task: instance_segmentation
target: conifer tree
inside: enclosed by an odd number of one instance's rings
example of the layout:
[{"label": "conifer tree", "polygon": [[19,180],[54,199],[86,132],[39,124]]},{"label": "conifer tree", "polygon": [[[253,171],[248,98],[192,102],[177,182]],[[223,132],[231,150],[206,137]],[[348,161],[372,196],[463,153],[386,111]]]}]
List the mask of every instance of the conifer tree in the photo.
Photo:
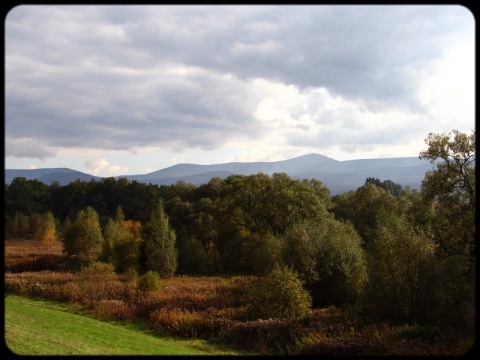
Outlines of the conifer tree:
[{"label": "conifer tree", "polygon": [[143,255],[145,262],[145,271],[151,270],[159,273],[161,277],[168,277],[173,276],[177,268],[178,258],[176,243],[176,236],[174,231],[170,226],[168,217],[164,211],[163,202],[159,201],[151,214],[150,220],[145,225],[142,230],[143,246]]}]

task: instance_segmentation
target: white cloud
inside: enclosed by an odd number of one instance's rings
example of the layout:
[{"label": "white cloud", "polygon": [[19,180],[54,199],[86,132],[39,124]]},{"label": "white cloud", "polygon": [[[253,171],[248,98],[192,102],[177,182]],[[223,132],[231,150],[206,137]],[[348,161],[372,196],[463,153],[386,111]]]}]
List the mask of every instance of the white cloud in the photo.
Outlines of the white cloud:
[{"label": "white cloud", "polygon": [[108,175],[111,176],[117,176],[125,174],[128,174],[129,170],[128,167],[117,165],[110,165],[112,166],[108,166]]},{"label": "white cloud", "polygon": [[465,132],[465,125],[470,123],[474,125],[474,112],[471,110],[475,108],[475,70],[474,37],[468,37],[458,42],[455,46],[451,47],[443,58],[435,62],[430,73],[424,73],[422,77],[421,85],[419,89],[419,94],[422,101],[435,121],[443,125],[461,126]]},{"label": "white cloud", "polygon": [[109,162],[105,159],[90,159],[85,161],[84,165],[90,173],[94,174],[95,175],[99,173],[102,169],[106,168],[109,164]]}]

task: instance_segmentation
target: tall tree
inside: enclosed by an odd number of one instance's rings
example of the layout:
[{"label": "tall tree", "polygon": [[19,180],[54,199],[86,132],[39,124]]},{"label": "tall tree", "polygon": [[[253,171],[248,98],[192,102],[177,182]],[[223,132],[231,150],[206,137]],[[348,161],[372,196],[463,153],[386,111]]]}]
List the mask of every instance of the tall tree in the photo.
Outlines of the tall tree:
[{"label": "tall tree", "polygon": [[420,153],[419,158],[428,159],[437,166],[434,170],[427,172],[422,183],[421,192],[426,197],[434,200],[439,204],[436,208],[437,212],[435,223],[432,228],[435,232],[435,237],[441,249],[446,256],[454,255],[469,256],[473,266],[475,259],[475,199],[476,195],[475,168],[475,130],[469,135],[453,129],[449,134],[438,134],[430,133],[425,141],[429,146],[427,150]]},{"label": "tall tree", "polygon": [[475,235],[476,221],[476,184],[475,171],[476,156],[475,152],[476,138],[474,129],[468,134],[453,129],[449,134],[438,134],[430,133],[426,141],[428,149],[420,153],[419,158],[428,159],[437,166],[427,173],[422,183],[421,191],[424,198],[433,202],[434,206],[434,215],[431,219],[431,230],[437,249],[440,273],[438,277],[442,285],[442,293],[441,297],[445,312],[442,318],[459,323],[463,326],[470,326],[475,307],[476,267]]},{"label": "tall tree", "polygon": [[56,221],[51,211],[49,211],[42,216],[42,220],[38,229],[37,230],[36,237],[40,239],[43,243],[47,245],[48,249],[58,238],[57,234]]},{"label": "tall tree", "polygon": [[420,232],[417,232],[404,216],[399,216],[392,213],[382,212],[377,219],[375,231],[375,239],[369,252],[368,283],[366,290],[365,304],[378,316],[385,319],[412,322],[424,320],[437,300],[433,285],[435,281],[434,271],[436,267],[435,258],[435,245],[431,238]]},{"label": "tall tree", "polygon": [[[122,220],[120,215],[115,220],[109,219],[106,225],[100,260],[111,263],[115,266],[115,270],[119,272],[137,271],[138,269],[140,255],[141,233],[141,224],[138,222]],[[120,212],[122,207],[119,207],[120,211],[117,212],[117,216]]]},{"label": "tall tree", "polygon": [[5,195],[5,211],[9,216],[13,217],[16,211],[29,216],[34,213],[43,213],[48,210],[47,207],[47,194],[48,186],[37,180],[29,180],[23,177],[15,177],[8,187],[8,190]]},{"label": "tall tree", "polygon": [[337,219],[351,221],[364,241],[364,247],[368,248],[372,240],[372,232],[376,224],[377,215],[382,211],[401,213],[403,209],[399,204],[399,199],[394,196],[387,191],[371,182],[367,182],[355,191],[350,191],[346,193],[335,196],[333,199],[335,206],[332,211]]},{"label": "tall tree", "polygon": [[440,201],[445,202],[465,203],[473,211],[475,211],[475,130],[469,135],[453,129],[451,133],[445,134],[438,134],[430,133],[425,141],[429,146],[427,150],[420,153],[419,158],[424,159],[429,159],[432,164],[436,164],[436,169],[428,172],[422,182],[422,191],[427,195],[433,197],[438,197]]},{"label": "tall tree", "polygon": [[178,262],[178,258],[176,244],[176,238],[174,230],[170,226],[168,217],[164,211],[163,202],[159,201],[151,214],[150,220],[145,225],[142,232],[143,244],[143,254],[145,261],[145,270],[151,270],[159,273],[163,277],[173,276],[176,270]]},{"label": "tall tree", "polygon": [[312,295],[314,303],[318,306],[341,305],[345,303],[353,304],[362,291],[366,280],[366,267],[365,254],[361,244],[362,240],[352,224],[338,221],[330,217],[326,217],[320,220],[301,223],[288,230],[284,235],[285,246],[283,250],[283,257],[286,265],[291,267],[297,271]]}]

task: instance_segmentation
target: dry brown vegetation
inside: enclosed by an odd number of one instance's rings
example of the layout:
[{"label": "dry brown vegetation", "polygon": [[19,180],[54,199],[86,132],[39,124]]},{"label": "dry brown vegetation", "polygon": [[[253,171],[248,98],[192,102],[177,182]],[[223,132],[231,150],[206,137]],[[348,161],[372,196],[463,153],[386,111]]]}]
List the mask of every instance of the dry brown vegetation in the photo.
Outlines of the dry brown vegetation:
[{"label": "dry brown vegetation", "polygon": [[189,277],[185,276],[161,279],[160,290],[146,293],[138,290],[135,277],[113,274],[96,277],[95,281],[83,278],[72,266],[72,261],[61,253],[61,242],[48,247],[37,240],[14,239],[5,241],[5,293],[12,293],[32,298],[42,298],[80,306],[82,310],[104,319],[123,321],[142,321],[159,334],[174,336],[210,339],[228,344],[235,348],[248,350],[263,354],[309,355],[460,355],[468,351],[473,343],[448,337],[438,329],[414,326],[395,326],[367,323],[336,307],[312,310],[306,319],[275,319],[247,321],[244,312],[243,296],[254,277],[236,276]]}]

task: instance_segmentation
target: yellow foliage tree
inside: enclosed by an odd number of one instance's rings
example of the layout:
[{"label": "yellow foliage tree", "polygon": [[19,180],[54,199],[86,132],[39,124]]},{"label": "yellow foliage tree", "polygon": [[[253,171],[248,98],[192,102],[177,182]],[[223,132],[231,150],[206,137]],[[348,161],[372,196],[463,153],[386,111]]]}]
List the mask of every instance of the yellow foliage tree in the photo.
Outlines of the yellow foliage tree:
[{"label": "yellow foliage tree", "polygon": [[55,219],[52,213],[49,211],[43,215],[40,220],[38,228],[36,234],[36,238],[41,239],[42,243],[46,244],[48,248],[57,240],[57,235]]}]

